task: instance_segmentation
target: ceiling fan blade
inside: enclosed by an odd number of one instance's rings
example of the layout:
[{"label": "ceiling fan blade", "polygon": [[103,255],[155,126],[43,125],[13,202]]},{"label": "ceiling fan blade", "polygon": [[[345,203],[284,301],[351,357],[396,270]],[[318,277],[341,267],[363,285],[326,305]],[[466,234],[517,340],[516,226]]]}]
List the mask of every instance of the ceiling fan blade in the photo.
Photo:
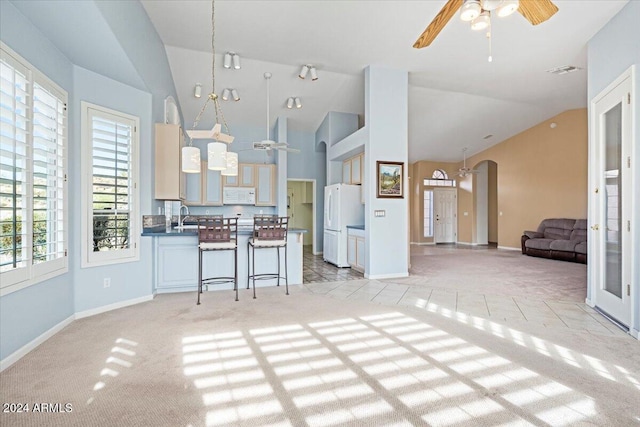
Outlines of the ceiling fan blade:
[{"label": "ceiling fan blade", "polygon": [[449,0],[427,27],[414,44],[413,47],[419,49],[429,46],[444,27],[461,6],[464,0]]},{"label": "ceiling fan blade", "polygon": [[537,25],[549,19],[558,11],[558,7],[550,0],[520,0],[518,11],[533,25]]}]

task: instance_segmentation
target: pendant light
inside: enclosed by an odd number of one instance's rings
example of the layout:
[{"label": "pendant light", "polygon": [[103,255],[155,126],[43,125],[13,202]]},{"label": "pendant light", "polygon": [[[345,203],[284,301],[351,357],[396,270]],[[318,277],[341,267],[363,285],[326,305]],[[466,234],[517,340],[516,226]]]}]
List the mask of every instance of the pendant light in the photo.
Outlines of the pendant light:
[{"label": "pendant light", "polygon": [[221,175],[226,176],[238,176],[238,153],[232,152],[226,152],[226,168],[221,171]]},{"label": "pendant light", "polygon": [[[194,169],[196,154],[195,150],[198,150],[197,157],[197,162],[200,163],[200,155],[198,147],[192,147],[192,143],[193,139],[213,139],[214,142],[207,144],[208,169],[224,171],[227,169],[227,144],[233,143],[233,138],[230,134],[228,127],[220,106],[218,96],[215,92],[215,62],[216,58],[215,51],[215,0],[211,1],[211,43],[212,53],[211,74],[212,78],[211,93],[208,94],[207,99],[197,116],[193,125],[193,129],[186,131],[190,138],[189,146],[182,149],[183,161],[182,167],[184,172]],[[207,131],[195,130],[199,122],[209,103],[213,101],[216,123],[211,131]],[[226,133],[221,133],[221,121]],[[190,164],[185,164],[185,158],[189,158]],[[234,171],[229,168],[229,175]],[[237,167],[235,172],[237,175]]]},{"label": "pendant light", "polygon": [[191,145],[182,148],[182,172],[187,173],[200,173],[201,167],[200,149]]}]

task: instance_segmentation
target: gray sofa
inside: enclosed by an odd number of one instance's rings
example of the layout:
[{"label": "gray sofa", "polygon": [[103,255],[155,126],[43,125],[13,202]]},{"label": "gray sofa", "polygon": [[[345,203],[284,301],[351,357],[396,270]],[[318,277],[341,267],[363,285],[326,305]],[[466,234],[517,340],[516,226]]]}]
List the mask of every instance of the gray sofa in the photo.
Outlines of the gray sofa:
[{"label": "gray sofa", "polygon": [[527,255],[582,263],[587,264],[587,219],[582,219],[550,218],[542,221],[536,231],[524,231],[521,240],[522,253]]}]

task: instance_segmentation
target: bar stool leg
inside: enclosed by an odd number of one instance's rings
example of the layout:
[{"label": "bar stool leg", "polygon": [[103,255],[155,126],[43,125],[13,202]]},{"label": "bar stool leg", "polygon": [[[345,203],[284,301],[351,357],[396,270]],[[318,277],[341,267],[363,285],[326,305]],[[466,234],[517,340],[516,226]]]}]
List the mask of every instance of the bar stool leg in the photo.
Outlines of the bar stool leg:
[{"label": "bar stool leg", "polygon": [[280,286],[280,247],[276,247],[277,255],[277,286]]},{"label": "bar stool leg", "polygon": [[198,276],[197,305],[200,305],[200,295],[202,291],[202,251],[199,247],[198,252],[199,250],[198,269]]},{"label": "bar stool leg", "polygon": [[238,256],[237,243],[236,246],[234,250],[234,288],[236,296],[235,297],[235,301],[239,301],[238,294]]},{"label": "bar stool leg", "polygon": [[256,299],[255,280],[256,273],[255,272],[255,246],[252,246],[252,266],[253,274],[252,278],[253,286],[253,299]]},{"label": "bar stool leg", "polygon": [[285,279],[286,291],[286,295],[289,295],[288,282],[288,276],[287,257],[287,247],[285,244],[284,248],[285,254]]},{"label": "bar stool leg", "polygon": [[250,243],[248,243],[247,246],[247,268],[248,272],[247,279],[247,285],[246,289],[249,289],[250,287],[250,279],[251,275],[250,262]]}]

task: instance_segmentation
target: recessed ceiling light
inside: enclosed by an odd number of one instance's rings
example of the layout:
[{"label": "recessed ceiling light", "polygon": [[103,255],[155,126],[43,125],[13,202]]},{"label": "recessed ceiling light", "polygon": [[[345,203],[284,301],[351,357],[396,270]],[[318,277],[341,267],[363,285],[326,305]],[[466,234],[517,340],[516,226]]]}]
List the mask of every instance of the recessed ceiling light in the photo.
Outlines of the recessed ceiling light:
[{"label": "recessed ceiling light", "polygon": [[558,67],[547,70],[546,71],[546,72],[559,75],[565,74],[581,70],[581,68],[575,66],[567,65],[565,66]]}]

